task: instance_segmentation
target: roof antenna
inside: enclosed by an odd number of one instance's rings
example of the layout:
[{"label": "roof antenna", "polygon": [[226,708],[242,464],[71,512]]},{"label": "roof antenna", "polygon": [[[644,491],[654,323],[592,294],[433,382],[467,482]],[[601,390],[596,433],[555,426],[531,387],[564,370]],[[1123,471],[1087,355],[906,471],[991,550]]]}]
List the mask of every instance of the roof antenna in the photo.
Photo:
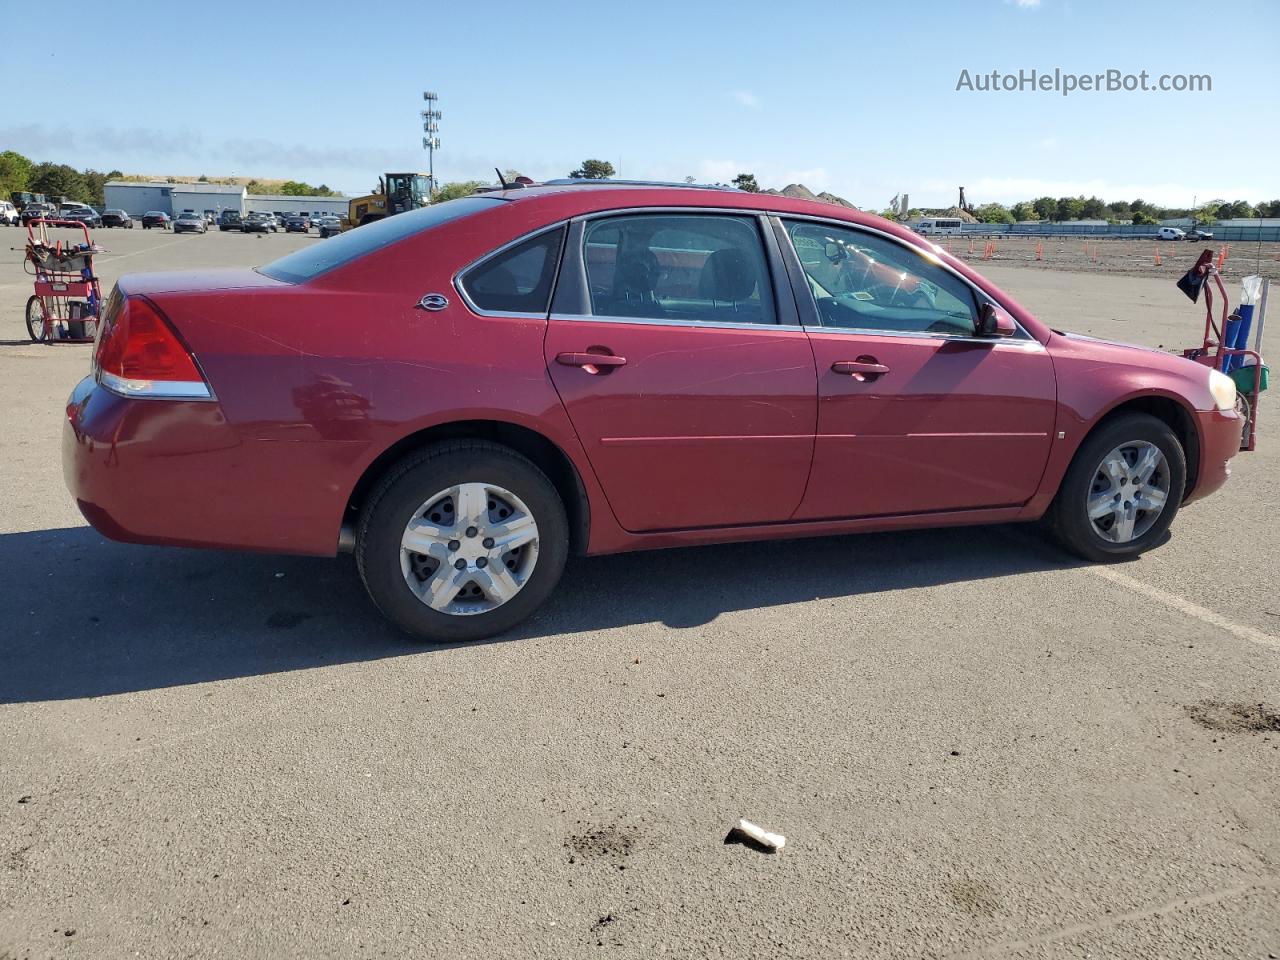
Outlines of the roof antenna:
[{"label": "roof antenna", "polygon": [[501,185],[503,189],[509,189],[509,184],[505,180],[502,173],[499,168],[495,166],[495,172]]}]

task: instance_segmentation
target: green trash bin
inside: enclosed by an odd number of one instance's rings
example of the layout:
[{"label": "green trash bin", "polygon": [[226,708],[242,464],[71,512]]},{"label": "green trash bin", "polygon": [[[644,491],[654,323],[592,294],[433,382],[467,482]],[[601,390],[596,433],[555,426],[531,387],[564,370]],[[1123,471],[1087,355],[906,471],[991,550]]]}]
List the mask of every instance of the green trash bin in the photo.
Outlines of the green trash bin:
[{"label": "green trash bin", "polygon": [[[1254,388],[1256,366],[1251,365],[1233,369],[1228,375],[1235,381],[1238,393],[1251,394]],[[1259,385],[1259,392],[1265,391],[1269,385],[1269,367],[1264,364],[1261,369],[1261,377]]]}]

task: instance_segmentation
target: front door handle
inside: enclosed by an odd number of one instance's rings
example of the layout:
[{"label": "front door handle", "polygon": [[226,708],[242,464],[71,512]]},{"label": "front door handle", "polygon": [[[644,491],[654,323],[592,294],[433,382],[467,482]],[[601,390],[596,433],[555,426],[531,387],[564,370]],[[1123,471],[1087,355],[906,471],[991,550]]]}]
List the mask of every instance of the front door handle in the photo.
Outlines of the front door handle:
[{"label": "front door handle", "polygon": [[872,380],[889,372],[890,368],[877,362],[872,358],[868,357],[853,361],[838,361],[833,363],[831,368],[833,372],[852,376],[861,381]]},{"label": "front door handle", "polygon": [[610,354],[586,352],[565,352],[557,355],[556,360],[560,365],[581,367],[588,374],[599,374],[613,368],[622,366],[626,364],[626,358]]}]

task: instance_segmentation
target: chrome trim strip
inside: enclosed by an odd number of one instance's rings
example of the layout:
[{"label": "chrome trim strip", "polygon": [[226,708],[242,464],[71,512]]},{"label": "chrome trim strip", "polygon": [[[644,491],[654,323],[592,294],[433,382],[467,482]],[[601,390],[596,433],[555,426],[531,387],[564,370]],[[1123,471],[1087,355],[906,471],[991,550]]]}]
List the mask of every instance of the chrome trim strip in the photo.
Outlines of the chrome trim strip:
[{"label": "chrome trim strip", "polygon": [[[549,225],[545,225],[512,240],[472,261],[455,271],[452,281],[454,287],[470,311],[477,315],[485,317],[529,318],[545,318],[546,310],[531,312],[490,311],[479,308],[468,294],[463,284],[466,274],[515,246],[554,230],[567,227],[571,220],[565,219]],[[558,261],[563,258],[563,242],[558,257]],[[554,297],[554,281],[550,297]],[[552,301],[549,297],[548,304]]]},{"label": "chrome trim strip", "polygon": [[120,396],[131,398],[176,399],[211,401],[215,399],[208,385],[201,381],[161,381],[128,379],[100,370],[97,375],[97,382],[107,390]]},{"label": "chrome trim strip", "polygon": [[774,323],[725,322],[636,317],[592,316],[553,313],[549,319],[553,321],[582,321],[608,323],[621,323],[643,325],[700,327],[718,329],[730,329],[742,331],[775,331],[804,332],[806,328],[799,325],[786,325]]},{"label": "chrome trim strip", "polygon": [[992,346],[1013,346],[1020,349],[1045,351],[1046,347],[1033,337],[1024,338],[1014,337],[982,337],[933,333],[926,331],[896,331],[873,328],[821,326],[819,327],[802,327],[811,335],[848,335],[875,336],[977,343]]}]

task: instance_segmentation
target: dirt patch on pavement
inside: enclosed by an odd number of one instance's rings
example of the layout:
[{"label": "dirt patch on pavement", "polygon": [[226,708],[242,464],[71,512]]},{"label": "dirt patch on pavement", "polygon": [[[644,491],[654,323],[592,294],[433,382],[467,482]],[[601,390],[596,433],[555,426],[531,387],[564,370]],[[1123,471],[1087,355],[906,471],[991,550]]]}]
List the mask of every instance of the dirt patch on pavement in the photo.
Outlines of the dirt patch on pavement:
[{"label": "dirt patch on pavement", "polygon": [[966,913],[976,916],[991,916],[999,909],[999,902],[993,889],[981,881],[969,879],[963,879],[950,882],[949,889],[952,900],[957,907]]},{"label": "dirt patch on pavement", "polygon": [[632,853],[640,837],[639,828],[623,824],[596,826],[585,823],[579,831],[569,836],[564,843],[564,847],[570,851],[570,863],[580,860],[601,859],[619,860],[628,856]]},{"label": "dirt patch on pavement", "polygon": [[1221,732],[1280,732],[1280,713],[1263,704],[1232,703],[1216,701],[1204,701],[1185,708],[1190,718],[1208,729]]}]

